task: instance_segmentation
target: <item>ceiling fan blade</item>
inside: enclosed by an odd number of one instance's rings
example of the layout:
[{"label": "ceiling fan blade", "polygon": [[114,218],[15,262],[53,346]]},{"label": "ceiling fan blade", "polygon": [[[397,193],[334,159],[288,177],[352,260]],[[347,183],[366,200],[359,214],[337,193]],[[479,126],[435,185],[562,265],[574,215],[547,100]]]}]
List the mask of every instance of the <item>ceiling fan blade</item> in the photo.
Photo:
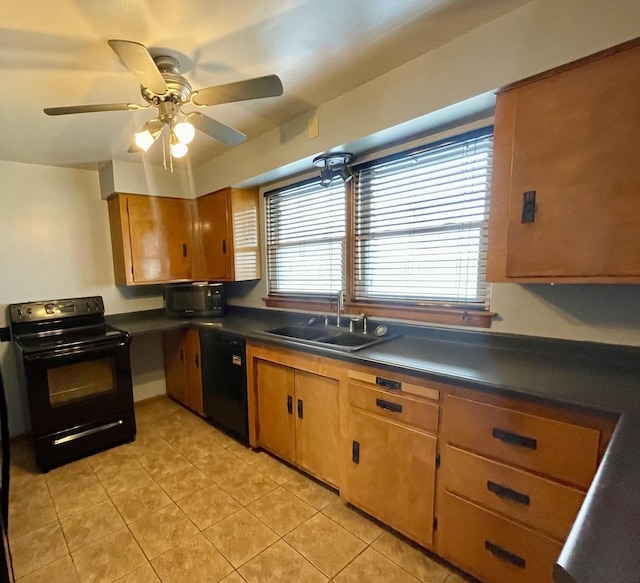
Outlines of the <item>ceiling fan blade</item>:
[{"label": "ceiling fan blade", "polygon": [[117,103],[113,104],[101,104],[89,105],[69,106],[46,108],[44,109],[44,113],[51,116],[72,114],[111,111],[134,111],[143,109],[147,109],[150,105],[141,105],[133,103]]},{"label": "ceiling fan blade", "polygon": [[107,42],[112,49],[119,57],[123,63],[139,81],[142,86],[147,88],[159,95],[164,95],[168,90],[166,83],[155,63],[152,57],[145,46],[139,43],[125,40],[112,39]]},{"label": "ceiling fan blade", "polygon": [[247,136],[242,133],[211,118],[198,112],[193,112],[187,115],[187,121],[193,125],[197,129],[207,134],[217,140],[231,146],[235,146],[245,141]]},{"label": "ceiling fan blade", "polygon": [[216,86],[198,90],[192,92],[189,97],[192,104],[199,106],[208,106],[240,101],[277,96],[283,95],[283,87],[280,78],[276,75],[269,75],[242,81]]}]

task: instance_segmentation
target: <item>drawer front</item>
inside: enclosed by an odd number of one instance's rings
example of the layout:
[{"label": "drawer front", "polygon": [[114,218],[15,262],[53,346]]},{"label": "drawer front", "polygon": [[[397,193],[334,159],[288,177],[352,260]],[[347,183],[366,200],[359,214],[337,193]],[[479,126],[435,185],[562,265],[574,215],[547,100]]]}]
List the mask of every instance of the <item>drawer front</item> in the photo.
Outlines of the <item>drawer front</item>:
[{"label": "drawer front", "polygon": [[348,375],[349,380],[356,380],[374,387],[390,389],[397,391],[401,391],[405,394],[414,395],[438,401],[441,393],[438,389],[427,387],[421,384],[416,384],[398,380],[398,379],[388,375],[382,376],[371,373],[349,370]]},{"label": "drawer front", "polygon": [[408,424],[432,433],[436,432],[438,427],[439,409],[438,405],[409,397],[398,395],[391,392],[372,388],[349,382],[348,388],[350,405],[369,412],[401,423]]},{"label": "drawer front", "polygon": [[447,442],[484,454],[490,457],[541,473],[584,489],[588,488],[596,471],[600,433],[596,430],[461,398],[447,395],[443,421],[443,436]]},{"label": "drawer front", "polygon": [[443,489],[511,518],[540,530],[558,541],[564,542],[584,500],[584,493],[579,490],[479,456],[448,445],[444,449],[441,469]]},{"label": "drawer front", "polygon": [[560,543],[465,501],[449,493],[443,493],[438,513],[438,553],[487,583],[553,583],[552,570],[562,547]]}]

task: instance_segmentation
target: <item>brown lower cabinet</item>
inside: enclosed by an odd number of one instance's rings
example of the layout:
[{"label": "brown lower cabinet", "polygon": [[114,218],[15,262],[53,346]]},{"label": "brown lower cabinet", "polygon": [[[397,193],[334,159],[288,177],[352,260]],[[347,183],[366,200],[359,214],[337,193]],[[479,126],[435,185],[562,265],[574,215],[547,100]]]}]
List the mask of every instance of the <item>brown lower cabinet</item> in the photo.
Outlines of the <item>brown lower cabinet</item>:
[{"label": "brown lower cabinet", "polygon": [[314,366],[314,358],[300,358],[275,350],[264,350],[248,345],[248,367],[250,402],[255,403],[256,415],[249,414],[253,421],[254,446],[259,446],[296,465],[328,484],[338,487],[340,481],[338,457],[339,429],[339,400],[340,380],[320,373],[323,368]]},{"label": "brown lower cabinet", "polygon": [[199,334],[198,329],[186,329],[182,328],[163,332],[163,348],[167,394],[174,399],[200,415],[204,415]]}]

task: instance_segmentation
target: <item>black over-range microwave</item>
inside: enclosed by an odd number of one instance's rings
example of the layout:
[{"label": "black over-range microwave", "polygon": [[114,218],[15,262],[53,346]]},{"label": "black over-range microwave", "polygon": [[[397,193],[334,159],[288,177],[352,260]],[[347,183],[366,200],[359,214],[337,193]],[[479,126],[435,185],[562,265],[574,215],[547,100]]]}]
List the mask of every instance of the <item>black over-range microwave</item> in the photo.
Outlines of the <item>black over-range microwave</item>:
[{"label": "black over-range microwave", "polygon": [[224,303],[223,284],[219,283],[199,282],[172,284],[164,286],[164,300],[166,313],[172,317],[191,317],[222,316],[224,312]]}]

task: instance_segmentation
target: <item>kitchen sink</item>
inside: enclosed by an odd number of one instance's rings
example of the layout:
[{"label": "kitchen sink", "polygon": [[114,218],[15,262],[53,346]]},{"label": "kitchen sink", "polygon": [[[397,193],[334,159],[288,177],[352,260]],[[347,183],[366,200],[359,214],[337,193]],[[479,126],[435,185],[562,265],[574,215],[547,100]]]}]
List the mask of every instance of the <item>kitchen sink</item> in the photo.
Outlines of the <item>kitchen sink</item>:
[{"label": "kitchen sink", "polygon": [[267,334],[271,334],[303,343],[318,346],[330,347],[336,349],[352,352],[381,343],[392,338],[396,337],[396,335],[378,336],[353,332],[341,331],[335,328],[325,328],[301,325],[297,326],[292,325],[264,331]]}]

